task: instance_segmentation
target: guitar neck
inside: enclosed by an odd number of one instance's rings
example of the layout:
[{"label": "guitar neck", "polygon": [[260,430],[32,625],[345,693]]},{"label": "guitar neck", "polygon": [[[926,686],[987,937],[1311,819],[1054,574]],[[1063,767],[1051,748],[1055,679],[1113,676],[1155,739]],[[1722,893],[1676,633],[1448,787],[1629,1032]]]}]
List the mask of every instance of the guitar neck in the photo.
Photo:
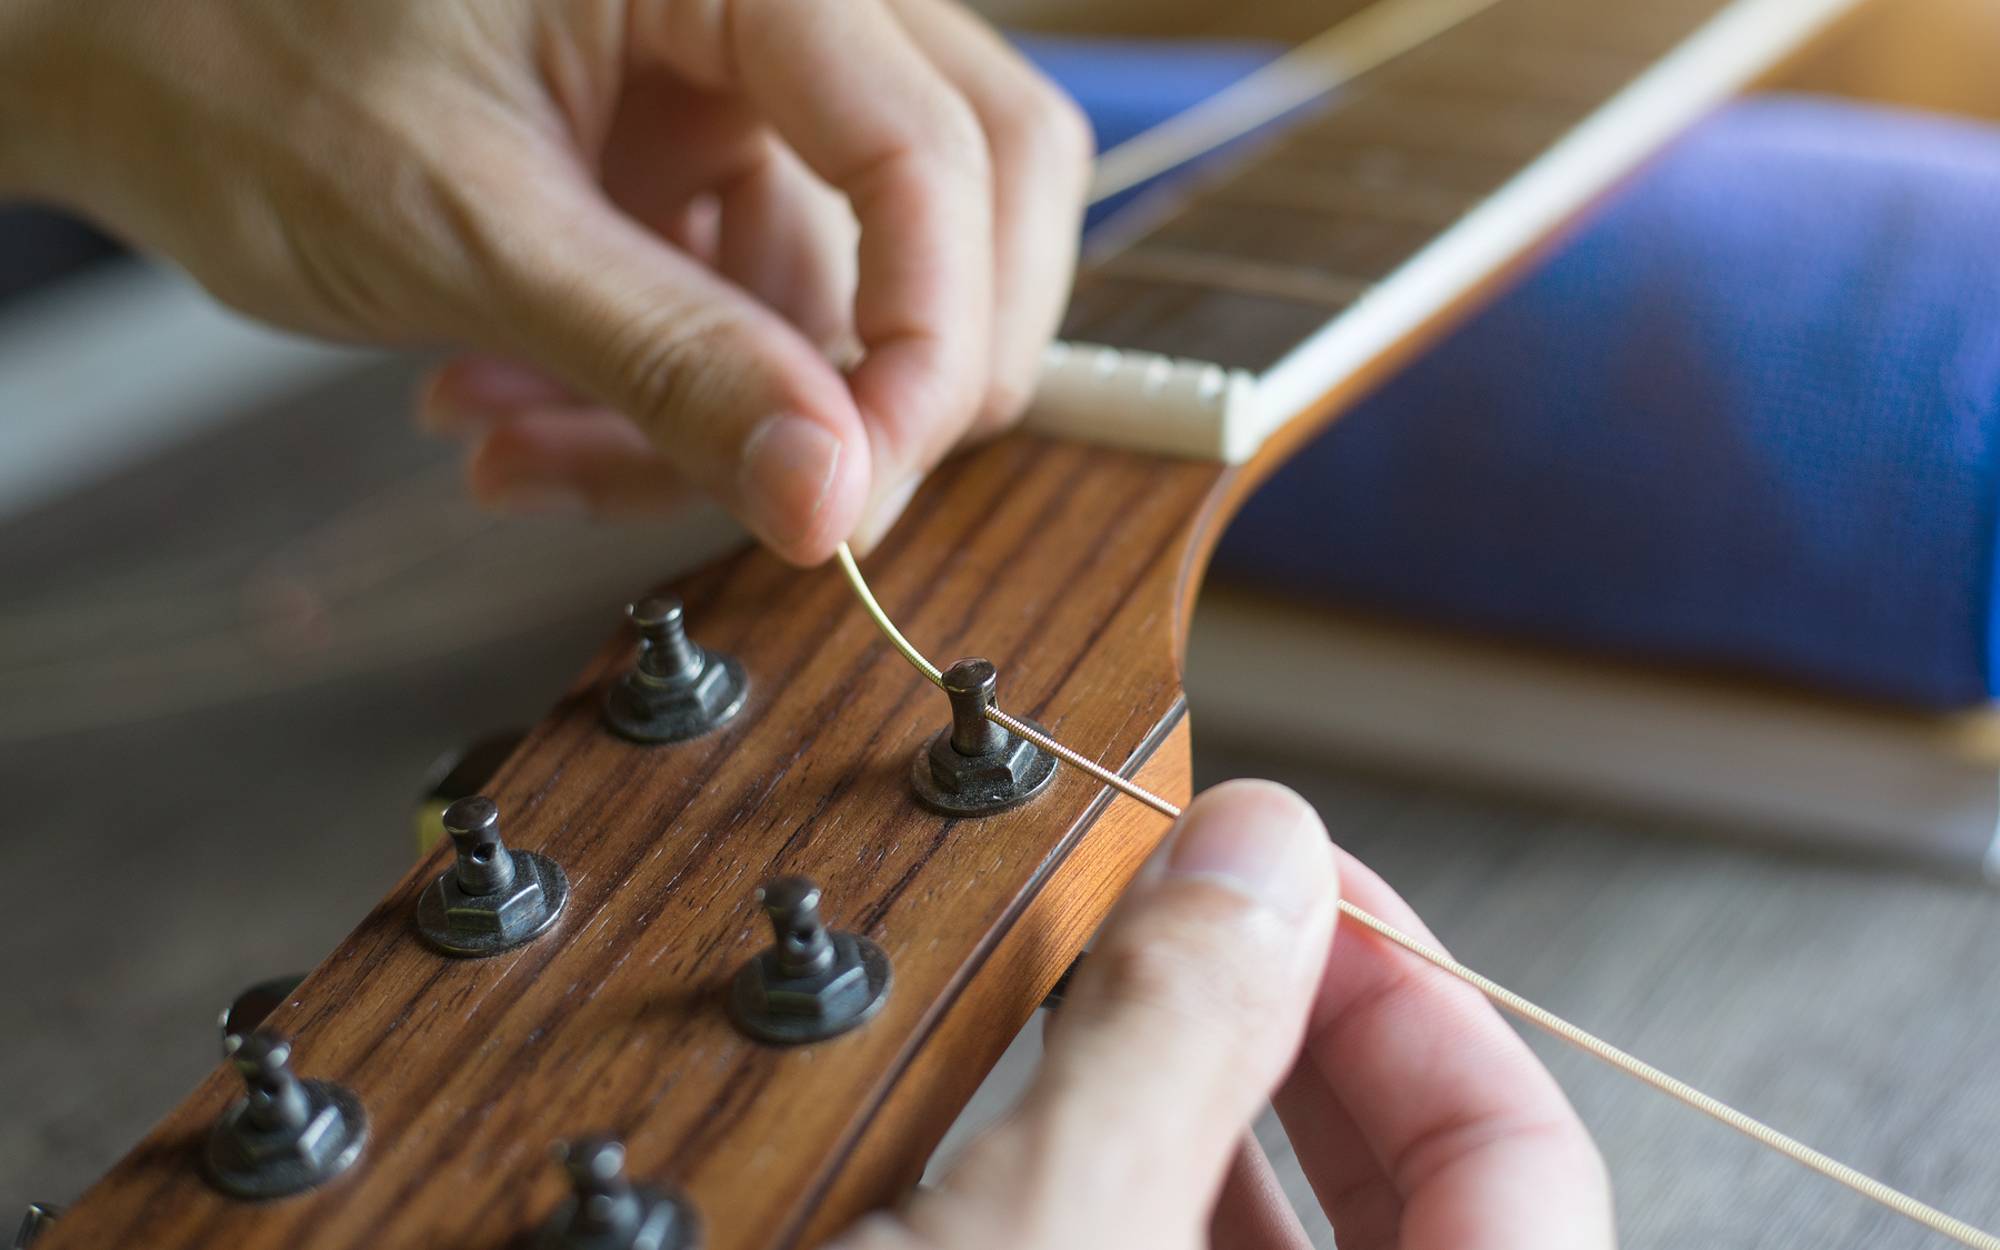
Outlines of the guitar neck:
[{"label": "guitar neck", "polygon": [[[1323,56],[1266,76],[1276,101],[1293,98],[1302,73],[1339,82],[1267,134],[1248,137],[1252,152],[1184,185],[1142,195],[1101,228],[1107,237],[1081,275],[1061,337],[1118,353],[1070,350],[1052,374],[1030,422],[1048,432],[1172,453],[1244,460],[1332,394],[1354,395],[1457,322],[1670,139],[1854,6],[1853,0],[1660,0],[1646,5],[1573,0],[1385,0],[1344,49],[1335,30]],[[1158,404],[1159,356],[1182,362],[1181,377],[1200,376],[1187,362],[1218,367],[1238,380],[1226,393],[1211,383],[1198,402]],[[1350,77],[1344,67],[1396,34],[1391,18],[1432,33],[1417,46]]]},{"label": "guitar neck", "polygon": [[[977,819],[942,817],[912,796],[912,765],[947,717],[944,698],[884,645],[833,569],[802,573],[752,550],[679,584],[693,639],[741,661],[750,691],[733,721],[697,740],[646,747],[607,732],[600,708],[633,659],[628,635],[611,643],[490,785],[510,846],[548,856],[568,875],[568,910],[532,942],[486,959],[454,959],[424,944],[415,917],[447,857],[418,864],[271,1016],[300,1075],[350,1090],[369,1120],[365,1148],[324,1188],[265,1203],[230,1197],[204,1179],[198,1159],[242,1081],[220,1068],[56,1224],[36,1250],[132,1245],[258,1249],[525,1245],[564,1197],[550,1144],[598,1131],[622,1138],[633,1178],[681,1190],[701,1216],[709,1250],[763,1250],[809,1243],[908,1187],[958,1110],[1165,832],[1165,822],[1068,769],[1023,806]],[[1500,0],[1351,82],[1236,166],[1146,214],[1081,280],[1067,334],[1131,352],[1196,357],[1189,408],[1223,410],[1242,387],[1208,385],[1226,367],[1271,421],[1257,432],[1261,467],[1500,276],[1708,99],[1752,74],[1834,12],[1832,0]],[[956,459],[929,480],[871,566],[886,606],[938,659],[981,654],[998,664],[1000,704],[1178,803],[1189,790],[1179,633],[1207,551],[1254,472],[1019,433]],[[886,951],[895,980],[877,1015],[838,1039],[788,1049],[745,1036],[723,1007],[739,969],[769,940],[752,897],[759,883],[793,872],[820,882],[826,919]],[[1079,411],[1161,418],[1157,370],[1119,397],[1090,366],[1072,396]]]}]

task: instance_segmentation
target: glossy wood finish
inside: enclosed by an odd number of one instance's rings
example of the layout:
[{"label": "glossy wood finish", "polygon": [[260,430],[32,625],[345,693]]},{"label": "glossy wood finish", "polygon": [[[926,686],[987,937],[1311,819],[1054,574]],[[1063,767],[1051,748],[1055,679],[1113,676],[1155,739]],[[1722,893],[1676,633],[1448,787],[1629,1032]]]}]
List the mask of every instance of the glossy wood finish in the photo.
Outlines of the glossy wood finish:
[{"label": "glossy wood finish", "polygon": [[[482,963],[447,960],[418,943],[409,923],[416,896],[444,865],[437,855],[406,877],[270,1022],[296,1037],[299,1073],[350,1085],[374,1114],[372,1145],[356,1169],[319,1194],[257,1207],[224,1200],[197,1181],[191,1161],[235,1087],[220,1069],[58,1224],[46,1247],[498,1247],[518,1244],[562,1195],[547,1147],[564,1134],[609,1130],[626,1138],[635,1175],[683,1185],[706,1216],[713,1250],[759,1250],[808,1242],[906,1186],[965,1097],[1105,912],[1166,825],[1069,770],[1034,804],[986,821],[945,821],[916,806],[904,781],[911,757],[945,717],[944,700],[884,645],[832,569],[801,573],[751,551],[681,583],[697,641],[732,651],[752,675],[745,713],[715,737],[671,748],[636,748],[601,730],[596,703],[632,652],[622,637],[602,653],[494,783],[510,842],[557,857],[573,880],[571,910],[554,933],[520,952]],[[1601,7],[1593,0],[1510,0],[1461,30],[1478,36],[1393,63],[1260,161],[1194,198],[1080,286],[1071,333],[1245,364],[1282,353],[1582,116],[1590,102],[1717,7],[1717,0]],[[936,660],[980,653],[1000,665],[1002,704],[1042,722],[1073,746],[1184,800],[1188,783],[1178,660],[1187,610],[1209,547],[1241,494],[1315,427],[1470,306],[1466,300],[1296,420],[1244,471],[1013,436],[959,459],[934,476],[869,568],[887,609]],[[893,957],[897,984],[883,1013],[855,1034],[801,1050],[774,1050],[739,1038],[720,1011],[720,988],[767,937],[751,891],[778,872],[807,872],[825,885],[829,921],[873,936]],[[1529,35],[1559,27],[1593,89],[1560,81]],[[1340,187],[1372,170],[1381,198],[1363,203]],[[1474,53],[1506,45],[1530,50],[1487,63]],[[1547,88],[1510,95],[1513,72]]]},{"label": "glossy wood finish", "polygon": [[[411,873],[270,1022],[297,1038],[297,1070],[355,1088],[374,1115],[372,1145],[356,1169],[319,1194],[261,1206],[224,1200],[194,1179],[193,1153],[236,1084],[221,1068],[59,1223],[47,1246],[499,1247],[543,1219],[562,1191],[547,1149],[562,1134],[609,1129],[627,1138],[635,1172],[684,1184],[707,1215],[715,1250],[792,1245],[816,1211],[824,1228],[895,1191],[997,1051],[1018,1028],[1166,824],[1142,809],[1101,821],[1102,790],[1068,769],[1036,803],[990,820],[949,822],[917,807],[904,781],[910,758],[946,715],[944,699],[883,644],[834,569],[799,573],[751,551],[682,584],[696,639],[733,650],[753,676],[751,704],[717,736],[673,749],[633,747],[600,729],[596,699],[632,652],[622,637],[602,654],[494,784],[510,842],[558,857],[573,879],[572,909],[554,933],[512,956],[465,963],[430,953],[410,929],[413,900],[444,862],[435,856]],[[1080,750],[1139,769],[1171,740],[1150,780],[1186,797],[1185,745],[1174,637],[1204,504],[1222,470],[1014,437],[951,464],[928,485],[871,567],[884,603],[935,656],[982,653],[1000,664],[1004,705],[1038,719]],[[895,988],[883,1013],[858,1033],[807,1049],[775,1050],[739,1038],[720,1011],[719,988],[769,936],[750,898],[759,880],[789,870],[823,882],[831,922],[872,935],[895,959]]]}]

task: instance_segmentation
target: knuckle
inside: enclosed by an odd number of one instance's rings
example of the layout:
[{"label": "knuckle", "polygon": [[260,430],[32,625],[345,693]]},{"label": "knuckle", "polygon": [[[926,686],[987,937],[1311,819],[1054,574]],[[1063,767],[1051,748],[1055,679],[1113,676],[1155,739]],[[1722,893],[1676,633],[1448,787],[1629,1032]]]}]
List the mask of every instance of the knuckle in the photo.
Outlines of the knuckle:
[{"label": "knuckle", "polygon": [[1041,176],[1058,176],[1078,182],[1087,178],[1096,147],[1093,132],[1081,109],[1064,93],[1036,74],[1026,77],[1024,87],[997,112],[990,127],[996,162],[1018,168],[1032,168]]},{"label": "knuckle", "polygon": [[1119,1007],[1135,1009],[1179,1023],[1203,1023],[1216,1007],[1215,993],[1203,961],[1182,942],[1169,940],[1123,941],[1091,955],[1092,962],[1102,969],[1099,975],[1108,999]]},{"label": "knuckle", "polygon": [[988,148],[988,137],[981,118],[970,103],[954,94],[939,100],[929,120],[929,135],[933,148],[952,162],[961,174],[983,180],[989,177],[991,164]]},{"label": "knuckle", "polygon": [[1282,954],[1290,940],[1276,921],[1230,891],[1197,881],[1170,886],[1173,892],[1161,908],[1125,940],[1108,944],[1105,976],[1115,1000],[1145,1011],[1156,1013],[1180,1025],[1235,1035],[1259,1028],[1286,1013],[1287,986],[1282,972],[1290,963]]},{"label": "knuckle", "polygon": [[741,355],[743,330],[730,316],[696,308],[678,308],[645,315],[610,335],[612,358],[608,376],[617,380],[622,393],[615,399],[668,453],[700,427],[695,416],[714,409],[725,393],[728,362]]}]

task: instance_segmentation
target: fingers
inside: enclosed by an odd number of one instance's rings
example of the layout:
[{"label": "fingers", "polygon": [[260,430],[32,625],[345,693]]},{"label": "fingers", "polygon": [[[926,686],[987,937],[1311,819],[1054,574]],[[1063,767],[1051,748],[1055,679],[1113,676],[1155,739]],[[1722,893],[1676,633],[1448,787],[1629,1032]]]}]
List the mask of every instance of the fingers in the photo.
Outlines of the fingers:
[{"label": "fingers", "polygon": [[879,0],[736,0],[728,4],[690,5],[659,0],[635,13],[634,28],[641,46],[706,86],[743,92],[808,166],[847,198],[861,226],[853,325],[864,352],[848,380],[865,424],[872,461],[868,493],[871,513],[903,497],[969,426],[987,385],[994,264],[991,179],[985,140],[972,108]]},{"label": "fingers", "polygon": [[692,492],[675,466],[654,451],[643,434],[626,418],[607,409],[589,408],[549,409],[513,414],[483,435],[468,462],[468,483],[474,498],[487,507],[514,513],[585,514],[612,520],[663,517],[675,514],[689,503]]},{"label": "fingers", "polygon": [[[802,564],[821,561],[854,529],[869,490],[869,439],[847,386],[814,345],[769,307],[621,214],[582,178],[552,167],[511,181],[509,204],[470,233],[486,253],[480,268],[494,275],[498,296],[483,327],[483,346],[533,363],[629,417],[686,479],[722,502],[779,555]],[[601,430],[587,455],[567,463],[596,466],[610,436]],[[576,484],[584,490],[605,489],[614,479],[605,472]]]},{"label": "fingers", "polygon": [[498,420],[526,409],[581,406],[584,401],[574,390],[539,369],[500,357],[471,354],[457,357],[433,371],[421,386],[417,402],[419,423],[430,433],[451,436],[476,435]]},{"label": "fingers", "polygon": [[[1342,926],[1315,1006],[1299,1068],[1275,1100],[1309,1178],[1346,1245],[1395,1244],[1405,1250],[1607,1249],[1613,1244],[1608,1191],[1598,1154],[1553,1079],[1521,1040],[1477,992],[1353,926]],[[1346,898],[1408,932],[1427,937],[1419,919],[1375,874],[1343,855],[1341,872]]]},{"label": "fingers", "polygon": [[1310,1250],[1312,1244],[1255,1135],[1246,1135],[1239,1146],[1210,1219],[1208,1243],[1212,1250]]},{"label": "fingers", "polygon": [[918,1233],[988,1226],[995,1245],[1029,1246],[1180,1244],[1204,1227],[1232,1154],[1295,1053],[1331,930],[1338,883],[1324,829],[1302,800],[1274,784],[1245,782],[1217,787],[1188,808],[1162,877],[1141,887],[1101,936],[1051,1029],[1042,1069],[1015,1116],[971,1150],[939,1190],[921,1199],[909,1215]]},{"label": "fingers", "polygon": [[858,228],[845,202],[780,143],[766,143],[766,158],[721,189],[718,265],[727,276],[777,310],[825,353],[844,355],[853,339],[852,310],[856,280],[855,265]]},{"label": "fingers", "polygon": [[1068,302],[1094,148],[1091,128],[1075,105],[971,11],[947,0],[893,0],[894,8],[911,34],[972,105],[985,134],[992,169],[995,267],[991,375],[987,395],[972,431],[975,436],[998,430],[1018,416],[1034,392],[1044,348],[1052,338]]}]

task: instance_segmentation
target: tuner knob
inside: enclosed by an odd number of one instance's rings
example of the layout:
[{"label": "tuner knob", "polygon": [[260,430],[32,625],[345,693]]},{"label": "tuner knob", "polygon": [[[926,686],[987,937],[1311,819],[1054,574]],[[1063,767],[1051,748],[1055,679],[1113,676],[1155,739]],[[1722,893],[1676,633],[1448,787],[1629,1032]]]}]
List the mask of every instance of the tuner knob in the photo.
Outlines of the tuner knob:
[{"label": "tuner knob", "polygon": [[443,823],[455,849],[455,862],[420,895],[417,912],[418,931],[429,944],[448,954],[467,956],[493,955],[523,945],[547,931],[561,915],[569,896],[569,883],[563,869],[546,855],[508,848],[501,833],[498,807],[489,797],[476,795],[455,802],[444,812]]},{"label": "tuner knob", "polygon": [[275,1033],[259,1030],[242,1037],[232,1049],[231,1060],[245,1084],[246,1094],[226,1111],[211,1133],[204,1156],[204,1170],[210,1182],[225,1193],[244,1199],[269,1199],[293,1194],[321,1185],[354,1163],[365,1143],[368,1122],[358,1099],[351,1091],[329,1082],[298,1079],[291,1070],[291,1042]]},{"label": "tuner knob", "polygon": [[756,893],[773,927],[774,943],[753,957],[735,976],[730,999],[731,1015],[741,1030],[757,1040],[775,1044],[801,1044],[828,1039],[855,1027],[877,1012],[887,997],[892,973],[887,955],[876,943],[858,934],[828,931],[819,916],[821,889],[806,877],[785,876],[768,883]]},{"label": "tuner knob", "polygon": [[699,648],[686,635],[683,605],[678,598],[662,595],[628,604],[627,617],[641,636],[640,652],[634,665],[609,691],[604,706],[604,720],[613,731],[628,739],[647,744],[679,742],[706,735],[736,715],[746,701],[747,681],[742,666],[734,658]]},{"label": "tuner knob", "polygon": [[626,1153],[623,1144],[610,1136],[593,1135],[559,1145],[554,1153],[567,1172],[572,1188],[571,1196],[548,1220],[535,1244],[537,1250],[695,1250],[700,1240],[699,1218],[683,1194],[633,1184],[625,1173]]},{"label": "tuner knob", "polygon": [[952,723],[931,737],[912,763],[911,782],[920,802],[941,814],[963,818],[990,815],[1024,803],[1045,789],[1055,774],[1055,757],[986,718],[986,708],[996,705],[997,669],[985,659],[965,659],[945,670],[940,680],[951,706]]}]

